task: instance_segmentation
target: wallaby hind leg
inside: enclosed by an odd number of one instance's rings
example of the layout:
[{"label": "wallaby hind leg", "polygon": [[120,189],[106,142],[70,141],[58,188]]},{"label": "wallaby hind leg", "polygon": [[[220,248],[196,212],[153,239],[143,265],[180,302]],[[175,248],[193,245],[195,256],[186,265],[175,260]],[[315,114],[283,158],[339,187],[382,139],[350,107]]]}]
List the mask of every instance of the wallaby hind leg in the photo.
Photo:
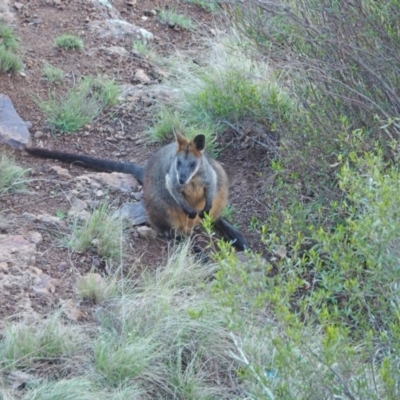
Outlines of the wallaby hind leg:
[{"label": "wallaby hind leg", "polygon": [[221,217],[214,221],[214,225],[217,231],[218,231],[228,240],[232,242],[232,244],[237,250],[242,251],[248,248],[248,244],[245,238],[242,233],[235,228],[224,219]]}]

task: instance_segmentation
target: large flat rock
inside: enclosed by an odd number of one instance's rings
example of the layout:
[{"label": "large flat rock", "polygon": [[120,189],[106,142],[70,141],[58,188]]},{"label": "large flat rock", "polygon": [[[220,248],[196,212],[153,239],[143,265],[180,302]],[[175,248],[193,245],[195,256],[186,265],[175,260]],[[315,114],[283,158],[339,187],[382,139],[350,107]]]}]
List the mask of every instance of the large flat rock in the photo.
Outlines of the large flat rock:
[{"label": "large flat rock", "polygon": [[0,93],[0,143],[3,143],[15,148],[19,148],[25,145],[30,144],[31,139],[30,134],[24,121],[20,117],[14,108],[11,99],[6,95]]}]

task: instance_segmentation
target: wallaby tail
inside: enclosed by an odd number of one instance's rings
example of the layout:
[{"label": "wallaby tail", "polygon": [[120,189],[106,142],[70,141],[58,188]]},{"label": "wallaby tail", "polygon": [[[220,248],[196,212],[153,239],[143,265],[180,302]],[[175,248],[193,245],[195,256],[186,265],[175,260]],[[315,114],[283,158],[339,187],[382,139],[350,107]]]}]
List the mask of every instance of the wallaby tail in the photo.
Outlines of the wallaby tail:
[{"label": "wallaby tail", "polygon": [[109,172],[120,172],[133,175],[142,185],[143,183],[144,168],[133,163],[112,161],[112,160],[101,159],[89,156],[67,153],[39,148],[34,148],[26,147],[22,149],[31,155],[38,157],[58,160],[67,163],[75,163],[81,166],[88,167],[95,170]]},{"label": "wallaby tail", "polygon": [[231,241],[232,245],[239,251],[243,251],[247,248],[249,248],[247,241],[241,232],[239,231],[231,225],[224,219],[221,217],[214,221],[214,226],[227,240]]}]

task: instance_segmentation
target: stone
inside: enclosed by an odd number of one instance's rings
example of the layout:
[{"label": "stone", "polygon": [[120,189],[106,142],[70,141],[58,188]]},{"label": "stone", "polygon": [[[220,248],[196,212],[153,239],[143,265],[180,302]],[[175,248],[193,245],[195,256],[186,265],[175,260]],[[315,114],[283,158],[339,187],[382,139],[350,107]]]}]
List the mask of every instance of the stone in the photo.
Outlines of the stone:
[{"label": "stone", "polygon": [[29,231],[27,235],[28,240],[32,243],[33,243],[37,246],[43,243],[43,237],[40,232],[34,231]]},{"label": "stone", "polygon": [[114,189],[122,192],[127,193],[138,190],[138,181],[132,175],[128,174],[115,172],[109,173],[99,172],[101,173],[94,173],[81,176],[80,175],[80,179],[87,179],[87,181],[92,183],[94,181],[101,185],[110,187]]},{"label": "stone", "polygon": [[118,212],[121,217],[127,219],[134,225],[139,225],[143,224],[147,222],[147,218],[143,202],[139,201],[137,202],[124,204]]},{"label": "stone", "polygon": [[134,76],[134,80],[141,83],[150,83],[151,81],[151,80],[144,71],[143,69],[137,69]]},{"label": "stone", "polygon": [[35,292],[47,295],[55,293],[56,289],[56,288],[59,284],[58,280],[53,278],[46,274],[42,274],[35,279],[35,283],[32,287],[32,288]]},{"label": "stone", "polygon": [[71,203],[71,207],[69,211],[68,212],[68,216],[75,219],[79,220],[84,221],[88,219],[90,215],[89,211],[86,210],[87,206],[88,206],[86,202],[78,198],[74,198]]},{"label": "stone", "polygon": [[51,169],[52,171],[56,172],[57,175],[61,178],[71,179],[72,177],[67,169],[59,166],[52,166]]},{"label": "stone", "polygon": [[157,232],[153,229],[147,226],[141,226],[137,228],[137,231],[139,235],[139,237],[147,239],[155,239],[157,236]]},{"label": "stone", "polygon": [[42,137],[44,136],[42,135],[44,135],[42,131],[36,131],[34,135],[34,138],[38,139]]},{"label": "stone", "polygon": [[117,19],[112,19],[108,20],[98,20],[92,21],[87,24],[89,30],[93,32],[97,32],[99,39],[113,39],[118,40],[126,38],[131,38],[137,40],[144,40],[148,41],[153,39],[153,34],[146,30],[137,26],[131,24],[123,20]]},{"label": "stone", "polygon": [[7,381],[8,385],[13,389],[11,390],[19,390],[24,389],[26,385],[31,385],[38,381],[38,379],[33,375],[19,370],[15,370],[11,372],[10,372],[7,377]]},{"label": "stone", "polygon": [[101,48],[106,54],[111,55],[116,55],[122,57],[129,57],[130,55],[129,50],[128,52],[125,48],[118,46],[112,46],[105,48]]},{"label": "stone", "polygon": [[0,262],[4,262],[13,264],[20,268],[25,268],[26,265],[34,265],[36,261],[35,254],[36,256],[36,245],[25,238],[21,235],[0,235]]},{"label": "stone", "polygon": [[7,96],[3,94],[0,94],[0,143],[4,143],[14,148],[21,148],[26,145],[29,145],[31,141],[30,133],[26,126],[25,122],[19,116],[13,106],[11,99]]},{"label": "stone", "polygon": [[13,21],[14,17],[13,13],[10,12],[10,9],[9,0],[0,0],[0,20],[6,22],[6,23],[10,23]]},{"label": "stone", "polygon": [[68,318],[73,321],[77,321],[81,319],[83,316],[82,312],[78,309],[76,303],[71,299],[63,301],[64,300],[59,300],[62,305],[62,310],[63,312],[67,317]]},{"label": "stone", "polygon": [[60,228],[66,228],[66,223],[60,218],[47,214],[43,214],[37,215],[25,212],[22,215],[23,218],[31,221],[37,222],[41,222],[45,224],[56,226]]},{"label": "stone", "polygon": [[57,270],[61,272],[65,272],[68,268],[68,263],[66,262],[62,262],[58,264],[56,268],[57,268]]}]

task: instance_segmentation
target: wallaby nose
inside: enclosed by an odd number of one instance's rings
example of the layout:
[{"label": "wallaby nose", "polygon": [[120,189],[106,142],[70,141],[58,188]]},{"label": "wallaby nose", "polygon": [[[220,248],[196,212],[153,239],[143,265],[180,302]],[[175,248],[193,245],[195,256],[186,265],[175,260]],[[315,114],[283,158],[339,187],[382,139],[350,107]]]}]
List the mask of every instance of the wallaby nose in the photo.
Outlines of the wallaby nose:
[{"label": "wallaby nose", "polygon": [[186,182],[186,178],[184,177],[185,178],[179,177],[179,183],[182,185]]}]

